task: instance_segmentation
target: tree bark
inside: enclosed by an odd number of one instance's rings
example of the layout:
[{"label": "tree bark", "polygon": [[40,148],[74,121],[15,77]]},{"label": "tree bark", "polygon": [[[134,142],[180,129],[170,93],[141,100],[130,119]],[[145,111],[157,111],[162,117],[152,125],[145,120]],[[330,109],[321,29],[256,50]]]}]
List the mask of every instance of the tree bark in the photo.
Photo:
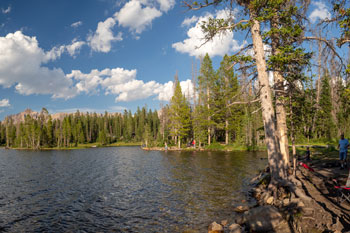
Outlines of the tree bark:
[{"label": "tree bark", "polygon": [[[315,132],[316,123],[316,119],[317,113],[319,110],[319,104],[321,89],[321,60],[322,46],[321,41],[318,41],[318,78],[316,81],[316,112],[314,115],[314,117],[312,127],[312,132]],[[315,136],[318,137],[317,132]]]},{"label": "tree bark", "polygon": [[[229,101],[226,96],[225,103],[226,107],[225,118],[225,145],[228,145],[229,141],[229,120],[228,122],[229,114],[229,108],[228,110]],[[228,77],[225,76],[225,80],[226,90],[228,90],[229,86],[229,82]]]},{"label": "tree bark", "polygon": [[[276,103],[275,101],[276,109],[276,121],[279,140],[279,144],[282,157],[285,168],[286,170],[289,166],[289,147],[287,130],[286,115],[284,93],[283,95],[284,87],[284,78],[279,70],[274,70],[274,83],[275,93]],[[271,35],[272,43],[272,51],[273,55],[278,55],[280,52],[278,48],[279,42],[278,34],[274,33]],[[276,15],[272,20],[271,27],[278,28],[278,23],[277,25],[278,20]]]},{"label": "tree bark", "polygon": [[227,118],[225,121],[225,145],[228,145],[229,141],[229,129],[228,131],[229,124]]},{"label": "tree bark", "polygon": [[208,145],[212,144],[211,143],[211,127],[210,123],[211,119],[210,114],[210,93],[209,86],[207,86],[207,103],[208,115],[209,113],[208,118],[208,130],[207,128],[208,134]]},{"label": "tree bark", "polygon": [[266,69],[266,63],[264,53],[264,48],[260,28],[260,24],[258,20],[256,20],[257,16],[253,11],[250,11],[250,17],[252,21],[251,31],[258,75],[258,79],[261,87],[260,98],[262,110],[262,114],[265,132],[265,140],[267,148],[268,156],[268,161],[270,169],[271,177],[271,184],[276,184],[279,180],[283,180],[287,178],[286,170],[284,164],[280,151],[277,138],[277,134],[275,126],[274,110],[272,102],[271,94],[271,90],[269,85],[269,81]]}]

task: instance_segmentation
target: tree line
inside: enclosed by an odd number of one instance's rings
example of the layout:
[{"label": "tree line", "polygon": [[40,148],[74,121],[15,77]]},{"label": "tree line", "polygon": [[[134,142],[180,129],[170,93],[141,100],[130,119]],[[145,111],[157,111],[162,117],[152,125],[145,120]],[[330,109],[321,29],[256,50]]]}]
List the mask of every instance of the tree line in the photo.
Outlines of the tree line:
[{"label": "tree line", "polygon": [[40,149],[41,148],[67,148],[88,143],[97,143],[104,145],[122,141],[125,142],[141,142],[143,138],[154,141],[158,137],[159,129],[159,120],[157,111],[147,110],[147,107],[139,108],[133,115],[130,110],[125,110],[123,114],[119,113],[112,114],[105,112],[105,114],[89,113],[81,113],[78,111],[73,114],[66,114],[63,119],[53,119],[44,107],[38,117],[34,117],[30,114],[25,114],[24,121],[14,122],[13,118],[8,117],[2,122],[0,122],[0,143],[8,147]]}]

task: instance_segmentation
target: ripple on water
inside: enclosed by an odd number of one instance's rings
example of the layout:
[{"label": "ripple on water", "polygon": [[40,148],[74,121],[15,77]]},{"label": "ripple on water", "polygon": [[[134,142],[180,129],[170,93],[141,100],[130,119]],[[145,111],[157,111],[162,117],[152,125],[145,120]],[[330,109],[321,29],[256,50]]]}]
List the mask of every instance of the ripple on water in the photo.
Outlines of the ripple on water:
[{"label": "ripple on water", "polygon": [[55,151],[28,151],[0,150],[0,231],[13,232],[92,232],[100,231],[131,232],[179,232],[186,229],[196,229],[204,232],[210,222],[230,218],[234,204],[246,198],[248,180],[260,169],[264,167],[266,160],[261,160],[265,153],[240,152],[236,153],[206,152],[149,152],[143,151],[136,147],[120,147],[118,148],[98,148],[90,150]]}]

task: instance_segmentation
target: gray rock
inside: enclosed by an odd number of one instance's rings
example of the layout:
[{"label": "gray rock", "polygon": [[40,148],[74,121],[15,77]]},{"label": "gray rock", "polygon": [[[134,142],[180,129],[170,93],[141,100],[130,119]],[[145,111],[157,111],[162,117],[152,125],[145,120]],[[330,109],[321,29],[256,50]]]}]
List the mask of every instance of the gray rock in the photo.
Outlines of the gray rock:
[{"label": "gray rock", "polygon": [[221,224],[224,228],[228,223],[228,220],[222,220],[221,223]]},{"label": "gray rock", "polygon": [[208,233],[223,233],[223,229],[222,225],[219,224],[215,222],[214,222],[210,224],[208,229]]},{"label": "gray rock", "polygon": [[290,202],[289,198],[285,198],[284,200],[283,198],[283,205],[286,206],[290,203]]},{"label": "gray rock", "polygon": [[243,221],[244,223],[250,231],[263,232],[271,231],[275,231],[279,228],[280,230],[279,225],[283,224],[288,226],[280,213],[275,207],[271,206],[261,206],[251,209],[243,215]]},{"label": "gray rock", "polygon": [[234,208],[234,211],[240,213],[241,213],[245,212],[249,210],[249,207],[247,206],[238,206]]},{"label": "gray rock", "polygon": [[242,232],[242,227],[238,224],[231,224],[229,227],[229,229],[230,233],[242,233],[243,231]]},{"label": "gray rock", "polygon": [[267,203],[265,204],[271,205],[273,203],[274,199],[271,195],[270,197],[267,198],[265,202]]}]

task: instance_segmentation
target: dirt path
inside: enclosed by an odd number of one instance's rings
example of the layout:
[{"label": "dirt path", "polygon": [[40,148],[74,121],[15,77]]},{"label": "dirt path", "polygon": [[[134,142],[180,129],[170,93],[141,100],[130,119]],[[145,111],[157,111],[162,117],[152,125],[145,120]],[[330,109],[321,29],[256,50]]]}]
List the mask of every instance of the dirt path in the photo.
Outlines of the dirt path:
[{"label": "dirt path", "polygon": [[300,232],[315,232],[316,228],[321,231],[326,229],[335,232],[345,232],[350,230],[350,206],[348,202],[337,203],[337,193],[332,179],[337,178],[340,182],[345,184],[345,179],[347,176],[347,170],[341,170],[337,167],[329,168],[323,166],[328,166],[327,163],[311,163],[309,164],[315,171],[315,173],[301,167],[297,173],[297,177],[302,183],[302,188],[308,196],[312,197],[312,201],[308,203],[304,203],[305,205],[302,209],[302,214],[295,222],[295,228]]}]

